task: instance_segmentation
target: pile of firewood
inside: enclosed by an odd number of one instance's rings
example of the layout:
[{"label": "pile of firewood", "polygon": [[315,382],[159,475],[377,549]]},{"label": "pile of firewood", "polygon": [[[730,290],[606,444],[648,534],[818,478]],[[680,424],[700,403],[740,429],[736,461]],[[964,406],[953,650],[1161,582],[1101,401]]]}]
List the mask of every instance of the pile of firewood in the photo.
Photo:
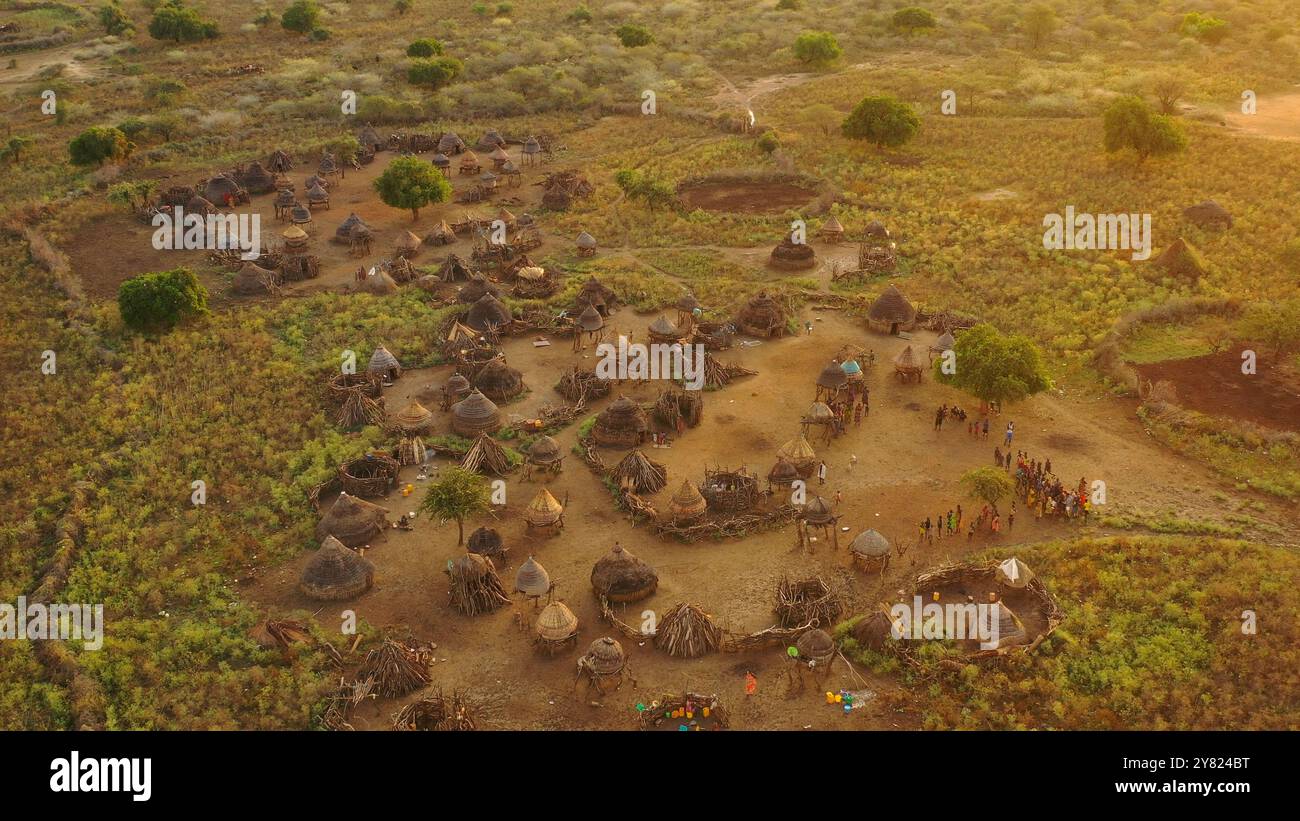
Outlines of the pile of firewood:
[{"label": "pile of firewood", "polygon": [[404,707],[394,717],[394,730],[448,731],[470,731],[478,729],[478,722],[476,716],[477,709],[460,691],[454,691],[448,696],[439,690]]},{"label": "pile of firewood", "polygon": [[374,399],[367,395],[360,389],[352,389],[347,395],[341,405],[336,418],[337,423],[342,427],[347,428],[364,425],[380,425],[384,422],[385,416],[382,398]]},{"label": "pile of firewood", "polygon": [[722,518],[713,518],[690,524],[677,524],[670,521],[660,521],[655,524],[656,534],[670,536],[689,543],[707,539],[717,539],[744,536],[783,526],[796,519],[798,511],[793,505],[783,505],[773,510],[760,512],[744,512]]},{"label": "pile of firewood", "polygon": [[743,367],[737,364],[721,363],[706,351],[704,361],[704,382],[706,387],[719,388],[727,385],[736,378],[756,374],[757,372]]},{"label": "pile of firewood", "polygon": [[469,472],[504,476],[514,468],[504,448],[493,438],[486,434],[480,434],[466,453],[459,466]]},{"label": "pile of firewood", "polygon": [[654,641],[657,647],[675,657],[693,658],[717,651],[721,647],[722,631],[699,606],[681,602],[659,619]]},{"label": "pile of firewood", "polygon": [[654,493],[662,489],[667,484],[667,470],[665,466],[651,460],[640,450],[633,450],[610,472],[609,477],[620,487],[638,494]]},{"label": "pile of firewood", "polygon": [[431,681],[430,663],[431,651],[427,646],[406,644],[388,638],[382,645],[368,653],[357,673],[358,681],[373,680],[373,691],[384,697],[398,697],[426,687]]},{"label": "pile of firewood", "polygon": [[778,584],[774,612],[781,626],[790,627],[811,622],[819,626],[834,625],[845,609],[839,595],[819,576],[796,581],[784,576]]}]

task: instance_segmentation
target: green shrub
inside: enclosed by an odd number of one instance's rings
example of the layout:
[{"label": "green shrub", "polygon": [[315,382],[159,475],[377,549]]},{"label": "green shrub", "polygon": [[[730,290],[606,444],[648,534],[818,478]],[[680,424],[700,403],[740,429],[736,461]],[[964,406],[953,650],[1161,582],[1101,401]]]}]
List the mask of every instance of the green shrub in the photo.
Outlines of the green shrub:
[{"label": "green shrub", "polygon": [[175,42],[195,42],[207,39],[215,39],[218,35],[218,28],[214,22],[203,20],[195,10],[183,7],[180,0],[168,0],[156,9],[148,28],[151,37],[158,40],[171,40]]},{"label": "green shrub", "polygon": [[116,161],[126,158],[130,152],[130,145],[124,133],[115,127],[97,126],[85,130],[69,143],[69,152],[71,161],[75,166],[98,165],[110,160]]},{"label": "green shrub", "polygon": [[167,330],[184,320],[207,313],[207,292],[190,269],[178,268],[168,271],[143,274],[125,281],[119,288],[118,295],[119,310],[124,323],[133,329],[145,331],[158,331]]},{"label": "green shrub", "polygon": [[407,47],[406,54],[409,57],[422,58],[430,58],[443,54],[443,46],[439,41],[433,38],[422,38],[414,41]]},{"label": "green shrub", "polygon": [[432,59],[421,59],[413,60],[408,69],[408,80],[413,84],[426,86],[436,89],[442,88],[457,78],[463,70],[463,64],[455,58],[449,57],[440,57]]},{"label": "green shrub", "polygon": [[319,27],[320,9],[313,0],[295,0],[284,12],[281,18],[281,25],[284,29],[302,34],[313,33]]},{"label": "green shrub", "polygon": [[645,46],[655,41],[653,35],[643,26],[628,23],[620,26],[614,32],[624,47],[631,48]]},{"label": "green shrub", "polygon": [[920,121],[912,107],[891,96],[876,96],[862,99],[842,124],[841,131],[845,137],[870,141],[879,146],[897,147],[908,141],[919,131]]},{"label": "green shrub", "polygon": [[834,35],[825,31],[807,31],[800,34],[793,43],[793,52],[800,61],[813,65],[826,65],[841,57],[842,51]]}]

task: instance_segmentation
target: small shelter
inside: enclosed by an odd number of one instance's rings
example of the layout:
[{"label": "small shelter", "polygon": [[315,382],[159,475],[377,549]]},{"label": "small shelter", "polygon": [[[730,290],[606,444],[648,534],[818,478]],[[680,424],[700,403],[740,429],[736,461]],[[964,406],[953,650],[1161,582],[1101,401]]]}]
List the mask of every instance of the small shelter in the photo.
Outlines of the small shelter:
[{"label": "small shelter", "polygon": [[609,637],[603,637],[591,643],[586,654],[579,659],[577,663],[580,677],[586,675],[590,686],[594,686],[599,694],[605,694],[605,686],[612,683],[615,690],[620,687],[625,677],[630,677],[631,673],[626,654],[619,642]]},{"label": "small shelter", "polygon": [[449,156],[457,155],[466,150],[466,143],[454,132],[445,132],[441,135],[436,148],[437,152]]},{"label": "small shelter", "polygon": [[889,541],[884,536],[874,529],[868,529],[857,535],[850,544],[849,551],[853,564],[864,572],[883,572],[888,566],[890,560],[891,548]]},{"label": "small shelter", "polygon": [[844,227],[838,219],[832,214],[821,228],[819,234],[823,239],[829,242],[836,243],[840,241],[844,238],[845,231]]},{"label": "small shelter", "polygon": [[462,436],[475,437],[482,433],[492,433],[502,428],[503,422],[498,407],[477,390],[473,390],[469,395],[452,406],[452,426],[454,431]]},{"label": "small shelter", "polygon": [[534,467],[545,473],[557,474],[561,472],[564,453],[556,441],[550,436],[544,434],[536,438],[528,448],[525,457],[525,475],[529,476]]},{"label": "small shelter", "polygon": [[367,367],[367,372],[377,374],[383,379],[390,380],[395,380],[402,375],[402,368],[396,357],[384,346],[380,345],[374,351]]},{"label": "small shelter", "polygon": [[510,458],[503,447],[496,440],[486,433],[481,433],[473,442],[460,463],[460,467],[469,472],[502,476],[510,472],[513,468]]},{"label": "small shelter", "polygon": [[527,560],[519,567],[515,575],[514,592],[522,593],[536,602],[543,596],[548,596],[553,588],[553,584],[546,569],[530,555]]},{"label": "small shelter", "polygon": [[802,478],[800,472],[793,462],[788,459],[779,457],[767,475],[767,479],[769,490],[780,488],[784,489],[792,486],[794,482]]},{"label": "small shelter", "polygon": [[816,381],[816,400],[820,402],[829,402],[837,397],[841,391],[848,387],[848,376],[839,362],[832,360],[821,372]]},{"label": "small shelter", "polygon": [[781,336],[787,332],[789,314],[786,308],[764,289],[750,299],[738,314],[735,324],[740,331],[749,335],[762,338]]},{"label": "small shelter", "polygon": [[482,171],[482,166],[476,154],[472,151],[467,150],[461,157],[459,164],[459,173],[463,176],[471,176],[480,174]]},{"label": "small shelter", "polygon": [[777,452],[777,456],[792,463],[801,477],[806,479],[811,476],[818,463],[816,454],[812,446],[804,435],[801,433],[794,438],[785,443]]},{"label": "small shelter", "polygon": [[494,611],[509,602],[502,583],[491,560],[478,554],[466,553],[454,561],[448,559],[446,571],[450,581],[449,597],[456,610],[464,615],[473,616]]},{"label": "small shelter", "polygon": [[579,622],[577,616],[561,601],[551,601],[539,614],[534,624],[535,642],[538,649],[552,655],[562,651],[576,644]]},{"label": "small shelter", "polygon": [[553,535],[563,528],[564,506],[544,487],[539,489],[537,493],[524,511],[523,515],[529,532],[536,531]]},{"label": "small shelter", "polygon": [[316,526],[316,537],[322,540],[331,535],[344,545],[350,547],[357,547],[365,545],[373,538],[386,530],[388,526],[387,515],[388,509],[342,492]]},{"label": "small shelter", "polygon": [[905,383],[914,380],[920,384],[923,376],[923,369],[911,345],[907,345],[894,360],[895,376]]},{"label": "small shelter", "polygon": [[250,261],[245,261],[235,276],[232,285],[232,289],[237,295],[249,296],[276,292],[280,279],[278,273],[263,268]]},{"label": "small shelter", "polygon": [[435,246],[448,245],[456,242],[456,236],[454,231],[448,223],[444,220],[435,225],[431,230],[424,238],[424,243]]},{"label": "small shelter", "polygon": [[401,258],[409,258],[414,256],[419,250],[422,244],[420,237],[409,231],[405,231],[399,239],[395,247],[395,255]]},{"label": "small shelter", "polygon": [[359,229],[370,230],[369,226],[359,217],[353,211],[337,228],[334,235],[334,241],[338,243],[352,245],[354,237],[354,232]]},{"label": "small shelter", "polygon": [[589,306],[594,307],[601,316],[607,318],[616,307],[618,302],[617,294],[602,283],[593,275],[582,285],[575,299],[575,307],[580,310],[584,309]]},{"label": "small shelter", "polygon": [[623,489],[638,494],[652,494],[662,489],[667,484],[667,470],[665,466],[651,460],[641,450],[637,449],[629,452],[608,475],[610,479]]},{"label": "small shelter", "polygon": [[1022,561],[1014,556],[1003,561],[997,566],[996,577],[998,584],[1011,589],[1024,589],[1034,580],[1035,574]]},{"label": "small shelter", "polygon": [[632,448],[642,443],[649,428],[648,420],[644,411],[634,402],[624,395],[620,395],[617,399],[597,415],[591,434],[597,444],[608,447]]},{"label": "small shelter", "polygon": [[337,601],[350,599],[370,589],[373,585],[374,567],[371,562],[346,546],[333,536],[326,536],[321,545],[309,560],[300,577],[299,588],[307,597],[320,601]]},{"label": "small shelter", "polygon": [[773,249],[769,257],[769,265],[786,270],[800,270],[814,267],[817,263],[814,250],[811,245],[806,243],[794,242],[790,237],[786,237]]},{"label": "small shelter", "polygon": [[807,547],[811,547],[812,541],[811,531],[815,530],[820,531],[823,537],[830,541],[833,549],[838,548],[838,535],[836,525],[840,517],[834,513],[833,505],[821,496],[815,496],[804,504],[799,516],[801,542]]},{"label": "small shelter", "polygon": [[423,435],[428,433],[434,424],[434,416],[430,411],[418,402],[413,401],[393,417],[392,424],[395,429],[406,435]]},{"label": "small shelter", "polygon": [[657,589],[658,573],[647,563],[636,557],[616,543],[610,552],[598,560],[593,567],[590,579],[593,589],[597,596],[613,603],[635,602],[653,595]]},{"label": "small shelter", "polygon": [[494,529],[482,526],[471,533],[467,541],[467,548],[468,552],[486,557],[494,562],[506,559],[508,551],[499,532]]},{"label": "small shelter", "polygon": [[531,166],[537,164],[539,158],[542,150],[540,143],[535,136],[530,135],[525,141],[521,151],[524,165]]},{"label": "small shelter", "polygon": [[444,176],[449,178],[451,175],[451,159],[445,154],[441,153],[437,153],[432,157],[431,162]]},{"label": "small shelter", "polygon": [[707,501],[696,486],[686,477],[680,488],[669,500],[668,509],[671,520],[676,524],[683,524],[698,520],[707,512]]},{"label": "small shelter", "polygon": [[264,194],[275,190],[275,177],[258,161],[253,161],[245,168],[240,176],[241,185],[251,194]]},{"label": "small shelter", "polygon": [[496,330],[509,324],[513,318],[509,308],[489,293],[485,293],[470,309],[464,320],[464,324],[477,331],[488,332]]},{"label": "small shelter", "polygon": [[681,330],[662,314],[648,326],[648,335],[651,342],[671,345],[680,342],[683,335]]},{"label": "small shelter", "polygon": [[902,294],[892,282],[869,308],[867,314],[869,328],[879,332],[895,335],[902,331],[910,330],[915,326],[916,309]]},{"label": "small shelter", "polygon": [[595,257],[597,250],[597,243],[595,238],[591,234],[584,230],[578,236],[575,242],[578,257]]},{"label": "small shelter", "polygon": [[364,127],[358,132],[358,141],[362,147],[376,153],[386,148],[386,140],[382,139],[370,123],[366,123]]},{"label": "small shelter", "polygon": [[503,359],[495,358],[485,364],[474,379],[474,385],[485,397],[500,402],[510,400],[524,393],[526,389],[521,372],[507,365]]}]

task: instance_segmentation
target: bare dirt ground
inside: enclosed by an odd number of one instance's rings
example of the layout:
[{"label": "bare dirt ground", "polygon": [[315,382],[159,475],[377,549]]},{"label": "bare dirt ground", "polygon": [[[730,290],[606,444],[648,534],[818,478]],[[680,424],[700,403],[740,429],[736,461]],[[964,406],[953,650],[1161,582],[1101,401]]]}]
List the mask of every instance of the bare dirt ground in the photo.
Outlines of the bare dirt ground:
[{"label": "bare dirt ground", "polygon": [[767,182],[709,182],[691,186],[680,191],[678,196],[688,207],[735,213],[776,213],[806,205],[817,195],[815,191],[783,183]]},{"label": "bare dirt ground", "polygon": [[1224,117],[1229,127],[1245,134],[1295,141],[1300,141],[1300,92],[1287,94],[1262,96],[1257,101],[1257,109],[1255,114],[1248,115],[1241,112],[1239,108],[1225,112]]},{"label": "bare dirt ground", "polygon": [[[908,342],[872,334],[837,312],[812,313],[814,332],[722,354],[760,372],[705,396],[705,421],[665,449],[646,448],[648,456],[668,466],[669,486],[650,501],[661,507],[684,476],[699,481],[706,466],[746,467],[765,475],[778,447],[795,434],[818,372],[844,343],[874,348],[878,362],[868,373],[872,411],[862,425],[829,445],[813,440],[830,473],[823,495],[843,494],[839,550],[819,542],[810,555],[797,547],[793,527],[735,540],[686,544],[661,540],[629,522],[581,461],[572,454],[548,488],[568,505],[564,532],[553,538],[529,538],[519,514],[539,485],[509,477],[507,510],[494,518],[466,523],[466,531],[485,523],[499,529],[511,551],[501,575],[509,588],[518,565],[531,553],[544,565],[581,624],[578,649],[552,658],[536,654],[530,646],[532,605],[522,603],[479,618],[464,618],[449,607],[444,566],[459,554],[455,528],[418,519],[413,532],[391,531],[367,553],[377,566],[376,588],[351,602],[321,606],[300,595],[295,584],[310,552],[263,575],[246,590],[247,597],[269,611],[308,610],[328,630],[338,629],[342,610],[353,609],[372,625],[403,630],[438,644],[433,683],[446,688],[464,688],[491,705],[491,726],[536,729],[633,727],[636,703],[686,689],[719,694],[738,728],[915,728],[918,717],[873,703],[848,715],[824,703],[823,690],[868,688],[879,694],[894,691],[898,684],[836,660],[827,680],[798,690],[787,681],[782,648],[689,660],[669,658],[647,642],[624,641],[638,685],[627,684],[595,706],[575,684],[576,660],[592,640],[613,633],[603,624],[588,580],[593,563],[618,542],[659,570],[661,586],[652,598],[624,607],[621,619],[639,625],[643,609],[662,613],[680,601],[698,603],[728,630],[745,633],[770,627],[776,584],[782,575],[819,575],[846,590],[853,613],[901,595],[921,569],[997,544],[1012,556],[1016,546],[1079,533],[1078,524],[1020,517],[1009,533],[943,539],[917,547],[919,521],[974,502],[964,496],[957,479],[965,470],[989,463],[1007,419],[1016,421],[1015,445],[1037,458],[1050,456],[1060,476],[1105,479],[1113,512],[1176,508],[1190,518],[1220,518],[1229,511],[1201,490],[1222,485],[1206,470],[1177,458],[1146,438],[1133,415],[1110,399],[1040,396],[993,420],[990,440],[971,439],[963,427],[933,431],[933,409],[943,402],[975,408],[969,398],[934,383],[900,385],[886,363]],[[510,364],[524,372],[531,391],[502,411],[529,417],[544,403],[561,401],[550,386],[573,361],[592,365],[591,351],[576,355],[564,341],[538,349],[527,339],[511,339],[505,346]],[[847,542],[868,527],[910,547],[882,578],[857,573],[847,560]],[[450,376],[450,366],[408,373],[388,392],[387,407],[398,411],[417,392]],[[355,715],[358,727],[386,728],[402,700],[363,703]],[[624,309],[611,321],[612,330],[644,336],[645,318]],[[415,509],[424,487],[407,498],[395,493],[386,501],[393,518]],[[650,383],[624,385],[625,393],[648,405],[658,393]],[[759,679],[758,695],[746,700],[742,682],[747,669]],[[566,453],[576,441],[577,423],[556,436]],[[615,449],[602,454],[610,465],[625,454]],[[926,346],[934,336],[921,332],[911,343]],[[1279,508],[1260,515],[1275,522],[1285,515]],[[450,430],[448,415],[439,413],[439,430]],[[415,468],[405,469],[402,482],[415,482]]]},{"label": "bare dirt ground", "polygon": [[1269,368],[1267,359],[1260,362],[1258,374],[1242,375],[1241,348],[1215,354],[1134,366],[1144,379],[1154,383],[1164,380],[1172,382],[1177,390],[1180,404],[1205,414],[1245,419],[1267,427],[1285,430],[1300,430],[1300,395],[1289,375]]}]

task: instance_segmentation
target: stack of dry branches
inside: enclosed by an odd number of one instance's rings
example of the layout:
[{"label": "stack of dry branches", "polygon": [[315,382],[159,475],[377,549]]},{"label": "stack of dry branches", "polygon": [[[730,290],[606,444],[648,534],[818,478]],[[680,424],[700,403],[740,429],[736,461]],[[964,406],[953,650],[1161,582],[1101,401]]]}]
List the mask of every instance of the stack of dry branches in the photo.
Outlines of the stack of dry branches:
[{"label": "stack of dry branches", "polygon": [[655,524],[656,534],[670,536],[689,543],[707,539],[717,539],[744,536],[783,526],[796,518],[798,511],[794,506],[786,504],[770,511],[739,513],[722,518],[709,519],[691,524],[676,524],[670,521],[660,521]]},{"label": "stack of dry branches", "polygon": [[680,603],[660,618],[655,635],[655,645],[672,656],[693,658],[717,651],[721,647],[722,631],[713,622],[710,616],[699,607],[688,603]]},{"label": "stack of dry branches", "polygon": [[478,729],[476,714],[477,708],[459,691],[454,691],[449,695],[445,695],[441,689],[431,694],[405,706],[394,717],[394,730],[450,731],[470,731]]},{"label": "stack of dry branches", "polygon": [[819,576],[796,581],[784,576],[778,584],[774,612],[780,625],[787,627],[810,622],[818,626],[834,624],[845,610],[839,595]]},{"label": "stack of dry branches", "polygon": [[342,403],[336,418],[339,425],[346,428],[365,425],[381,425],[385,418],[383,399],[373,399],[365,394],[361,389],[351,389]]},{"label": "stack of dry branches", "polygon": [[460,465],[464,470],[476,473],[490,473],[497,476],[504,476],[513,469],[508,456],[502,446],[493,438],[486,434],[480,434],[466,453]]},{"label": "stack of dry branches", "polygon": [[431,680],[430,665],[432,658],[431,650],[425,645],[414,644],[410,645],[387,638],[381,646],[368,652],[357,674],[358,681],[371,681],[375,692],[384,697],[402,696],[427,686]]}]

